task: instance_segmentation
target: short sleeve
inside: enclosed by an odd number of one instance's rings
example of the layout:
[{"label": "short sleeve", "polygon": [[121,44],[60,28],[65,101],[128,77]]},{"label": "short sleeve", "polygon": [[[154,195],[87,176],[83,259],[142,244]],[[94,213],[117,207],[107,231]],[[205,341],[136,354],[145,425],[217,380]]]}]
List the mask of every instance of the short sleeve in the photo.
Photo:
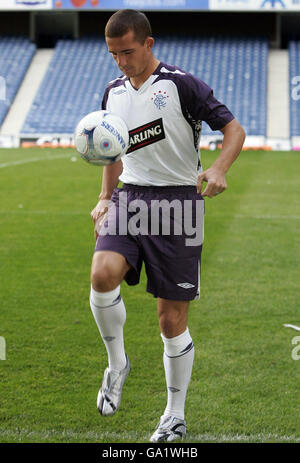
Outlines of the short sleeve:
[{"label": "short sleeve", "polygon": [[185,74],[181,79],[180,90],[179,90],[182,109],[184,114],[185,110],[192,116],[194,120],[201,120],[206,122],[212,130],[220,130],[229,122],[234,119],[234,116],[226,106],[215,98],[213,94],[213,90],[205,83],[190,74]]},{"label": "short sleeve", "polygon": [[107,87],[106,89],[103,96],[101,108],[102,110],[106,110],[107,109],[107,105],[108,95],[109,91]]}]

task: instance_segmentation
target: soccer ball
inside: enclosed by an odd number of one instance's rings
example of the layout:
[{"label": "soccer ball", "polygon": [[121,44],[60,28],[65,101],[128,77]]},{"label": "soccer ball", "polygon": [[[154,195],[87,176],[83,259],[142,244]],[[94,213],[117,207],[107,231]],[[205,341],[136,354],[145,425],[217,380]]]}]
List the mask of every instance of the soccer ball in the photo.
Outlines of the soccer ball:
[{"label": "soccer ball", "polygon": [[117,115],[105,110],[91,112],[83,118],[78,124],[75,130],[74,139],[75,146],[78,152],[83,159],[92,164],[99,165],[108,165],[116,162],[127,152],[129,141],[129,136],[128,129],[124,121]]}]

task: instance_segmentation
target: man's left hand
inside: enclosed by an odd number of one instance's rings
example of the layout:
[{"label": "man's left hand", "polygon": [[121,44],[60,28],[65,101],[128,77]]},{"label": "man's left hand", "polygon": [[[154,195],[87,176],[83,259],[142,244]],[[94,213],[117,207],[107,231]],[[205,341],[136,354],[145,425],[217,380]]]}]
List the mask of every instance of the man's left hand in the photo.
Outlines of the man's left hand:
[{"label": "man's left hand", "polygon": [[223,192],[227,187],[226,179],[224,172],[212,166],[208,169],[198,175],[197,184],[197,193],[201,193],[202,191],[203,182],[207,182],[206,188],[205,188],[201,196],[206,196],[211,198]]}]

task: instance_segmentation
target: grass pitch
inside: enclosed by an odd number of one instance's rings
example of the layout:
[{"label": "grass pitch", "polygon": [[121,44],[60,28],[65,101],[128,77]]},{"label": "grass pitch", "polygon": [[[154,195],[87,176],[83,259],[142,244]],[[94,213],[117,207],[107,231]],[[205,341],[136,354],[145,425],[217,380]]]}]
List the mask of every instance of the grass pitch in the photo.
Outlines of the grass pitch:
[{"label": "grass pitch", "polygon": [[[0,442],[147,442],[165,406],[166,394],[162,358],[163,348],[158,327],[155,299],[144,291],[146,282],[144,272],[140,285],[133,288],[122,285],[122,293],[127,309],[125,332],[126,349],[132,364],[132,371],[125,384],[121,408],[114,417],[101,418],[96,408],[96,398],[106,363],[106,354],[88,304],[90,263],[94,246],[93,229],[89,213],[95,204],[99,193],[101,169],[86,164],[71,150],[28,150],[0,150],[0,335],[6,340],[6,360],[0,360]],[[300,155],[295,152],[243,152],[227,174],[228,190],[217,198],[206,200],[205,242],[202,263],[201,300],[192,302],[189,317],[189,328],[195,344],[195,362],[186,404],[187,442],[300,442],[299,382],[300,362],[292,359],[292,340],[298,332],[284,327],[284,323],[300,324],[299,302],[300,214],[299,187]],[[218,153],[202,152],[205,168],[211,165]]]}]

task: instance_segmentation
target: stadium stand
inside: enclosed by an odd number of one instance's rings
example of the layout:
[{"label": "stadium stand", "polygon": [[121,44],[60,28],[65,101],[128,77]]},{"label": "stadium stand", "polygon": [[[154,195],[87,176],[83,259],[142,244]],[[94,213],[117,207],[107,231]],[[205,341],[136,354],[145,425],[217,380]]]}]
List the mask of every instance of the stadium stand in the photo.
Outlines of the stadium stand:
[{"label": "stadium stand", "polygon": [[[300,83],[300,41],[291,40],[288,45],[289,55],[289,73],[291,89],[290,94],[290,137],[300,137],[300,107],[299,100],[300,92],[294,92],[296,89],[295,85],[297,84],[298,90]],[[293,81],[296,77],[297,82]],[[297,93],[296,97],[295,93]]]},{"label": "stadium stand", "polygon": [[26,38],[8,37],[0,37],[0,64],[1,76],[5,85],[3,98],[0,99],[0,126],[3,121],[15,97],[26,72],[34,55],[36,48],[37,47]]},{"label": "stadium stand", "polygon": [[[242,124],[248,135],[266,135],[267,84],[268,40],[263,38],[244,38],[212,37],[183,39],[179,37],[165,40],[157,40],[156,45],[156,53],[161,60],[176,64],[200,78],[214,89],[215,96],[229,107]],[[212,133],[207,124],[203,124],[203,135]]]},{"label": "stadium stand", "polygon": [[[228,38],[224,37],[214,38],[188,38],[165,36],[156,40],[155,54],[162,61],[174,64],[196,75],[212,87],[217,98],[227,104],[245,128],[247,135],[266,135],[267,87],[267,73],[268,41],[263,38]],[[52,133],[59,134],[72,134],[78,121],[87,113],[99,109],[104,89],[107,82],[117,77],[120,73],[108,52],[103,39],[89,38],[77,40],[61,40],[57,43],[52,61],[25,121],[22,131],[23,135]],[[212,134],[210,128],[204,123],[203,134]]]},{"label": "stadium stand", "polygon": [[27,134],[43,134],[47,133],[64,134],[72,134],[77,123],[83,116],[92,111],[100,108],[103,91],[108,81],[118,76],[118,69],[112,62],[112,58],[108,54],[104,39],[83,39],[81,40],[58,40],[51,62],[23,126],[22,133]]}]

